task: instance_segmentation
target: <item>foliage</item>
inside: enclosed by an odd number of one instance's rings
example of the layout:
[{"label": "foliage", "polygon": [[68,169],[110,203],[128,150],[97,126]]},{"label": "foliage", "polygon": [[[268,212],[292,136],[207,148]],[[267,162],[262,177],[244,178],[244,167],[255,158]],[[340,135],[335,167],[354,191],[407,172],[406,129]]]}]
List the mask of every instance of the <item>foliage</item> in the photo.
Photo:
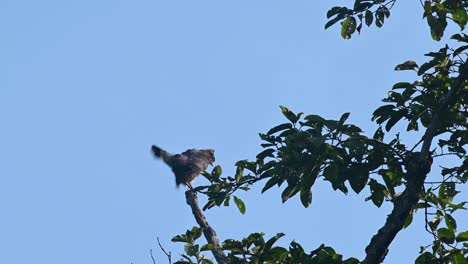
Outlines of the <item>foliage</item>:
[{"label": "foliage", "polygon": [[[466,200],[457,204],[454,199],[460,192],[457,186],[468,182],[468,162],[466,148],[468,141],[468,65],[467,60],[468,36],[461,32],[450,37],[458,42],[454,49],[446,45],[437,51],[427,53],[428,60],[420,65],[413,61],[407,61],[395,66],[396,71],[414,71],[418,79],[411,82],[399,82],[394,85],[381,106],[374,111],[372,119],[378,126],[372,135],[367,135],[357,126],[348,122],[349,113],[344,113],[337,119],[326,119],[320,116],[294,112],[281,105],[281,111],[287,121],[260,134],[262,150],[253,161],[241,160],[236,163],[236,173],[232,176],[223,176],[221,167],[217,166],[209,173],[203,173],[211,185],[198,187],[194,190],[209,197],[203,211],[218,206],[229,206],[232,199],[242,214],[246,212],[246,205],[239,197],[238,190],[249,191],[253,184],[263,184],[262,193],[274,187],[282,188],[281,196],[283,203],[298,194],[303,207],[309,207],[312,202],[314,183],[320,179],[328,182],[334,191],[359,193],[366,188],[371,195],[364,199],[379,207],[385,202],[394,205],[392,213],[405,217],[400,227],[396,223],[395,234],[410,225],[414,214],[423,210],[426,221],[426,230],[433,236],[433,243],[422,247],[416,263],[468,263],[468,231],[457,229],[456,213],[465,209]],[[360,263],[356,258],[344,259],[330,247],[323,245],[308,253],[296,242],[291,242],[288,249],[273,245],[283,236],[282,232],[265,241],[263,233],[254,233],[241,240],[227,239],[220,245],[231,263]],[[380,28],[390,16],[390,12],[396,1],[380,1],[356,0],[353,8],[333,7],[327,13],[328,20],[325,29],[341,21],[341,36],[348,40],[355,32],[361,33],[363,21],[368,26],[375,25]],[[468,20],[467,13],[468,2],[460,0],[426,1],[422,3],[423,17],[427,20],[432,38],[438,41],[442,38],[448,21],[453,21],[463,31]],[[174,237],[173,241],[186,243],[185,252],[180,263],[213,263],[200,253],[213,248],[211,244],[200,246],[194,242],[202,235],[200,230],[195,227],[185,234]],[[448,167],[442,166],[441,172],[434,172],[431,176],[435,181],[427,182],[427,177],[433,166],[434,159],[443,164],[448,155],[457,166]],[[400,139],[400,133],[413,133],[420,130],[424,133],[420,140],[411,144],[405,143]],[[376,244],[388,223],[372,239],[370,245]],[[377,261],[366,258],[362,263],[373,263]],[[406,129],[398,132],[392,131],[397,127]],[[381,250],[386,250],[393,238]],[[373,254],[370,249],[366,249],[368,256]]]},{"label": "foliage", "polygon": [[[252,233],[241,240],[227,239],[222,244],[222,248],[227,254],[229,261],[234,264],[253,263],[277,263],[292,264],[297,263],[326,264],[354,264],[359,262],[356,258],[351,258],[344,260],[342,256],[336,253],[333,248],[322,245],[316,249],[308,253],[305,252],[301,245],[293,241],[290,244],[288,249],[273,245],[285,234],[279,233],[265,241],[264,237],[265,233]],[[201,229],[193,226],[192,230],[188,230],[185,234],[177,236],[173,238],[173,242],[182,242],[186,243],[185,252],[182,256],[184,260],[176,262],[180,264],[191,263],[212,263],[212,261],[200,256],[200,252],[209,250],[214,247],[211,243],[200,246],[194,242],[201,236]]]}]

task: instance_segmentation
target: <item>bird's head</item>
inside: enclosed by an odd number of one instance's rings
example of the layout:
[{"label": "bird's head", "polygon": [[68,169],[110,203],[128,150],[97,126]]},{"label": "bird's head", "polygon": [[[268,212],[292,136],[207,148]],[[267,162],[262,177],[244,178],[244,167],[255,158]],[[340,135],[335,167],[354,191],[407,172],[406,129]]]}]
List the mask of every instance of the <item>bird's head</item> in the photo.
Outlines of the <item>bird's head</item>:
[{"label": "bird's head", "polygon": [[214,165],[213,164],[215,161],[214,150],[212,149],[208,149],[208,151],[210,155],[210,165]]}]

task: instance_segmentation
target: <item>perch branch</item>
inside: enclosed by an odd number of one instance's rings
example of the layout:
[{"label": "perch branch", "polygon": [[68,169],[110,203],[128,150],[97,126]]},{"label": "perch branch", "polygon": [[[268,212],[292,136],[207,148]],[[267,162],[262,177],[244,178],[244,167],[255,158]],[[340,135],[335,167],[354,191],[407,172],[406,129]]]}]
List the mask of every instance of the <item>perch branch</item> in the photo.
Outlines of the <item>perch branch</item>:
[{"label": "perch branch", "polygon": [[208,223],[206,219],[198,205],[198,201],[197,197],[196,192],[191,190],[187,190],[185,194],[186,194],[186,202],[191,208],[196,221],[201,228],[206,239],[208,243],[213,244],[214,248],[211,250],[215,258],[219,264],[225,264],[229,263],[229,262],[220,245],[219,240],[215,231]]}]

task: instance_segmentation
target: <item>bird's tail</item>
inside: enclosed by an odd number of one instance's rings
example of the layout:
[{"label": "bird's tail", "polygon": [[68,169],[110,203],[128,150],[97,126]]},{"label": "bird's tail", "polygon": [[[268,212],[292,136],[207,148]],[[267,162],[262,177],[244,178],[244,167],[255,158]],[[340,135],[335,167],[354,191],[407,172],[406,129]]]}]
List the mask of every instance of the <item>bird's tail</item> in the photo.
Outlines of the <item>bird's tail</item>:
[{"label": "bird's tail", "polygon": [[161,159],[166,163],[169,165],[171,162],[171,160],[172,154],[154,145],[152,145],[152,151],[155,156],[156,157]]}]

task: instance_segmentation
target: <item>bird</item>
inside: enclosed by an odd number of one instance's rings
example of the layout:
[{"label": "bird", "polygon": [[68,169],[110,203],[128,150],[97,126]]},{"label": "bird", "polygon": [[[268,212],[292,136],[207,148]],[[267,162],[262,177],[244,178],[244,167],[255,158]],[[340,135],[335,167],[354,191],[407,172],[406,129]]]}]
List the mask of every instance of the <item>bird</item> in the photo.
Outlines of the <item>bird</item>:
[{"label": "bird", "polygon": [[196,177],[198,176],[207,169],[208,165],[213,165],[214,161],[215,163],[214,150],[212,149],[190,149],[183,152],[179,154],[172,154],[152,144],[151,150],[155,157],[163,160],[172,170],[175,175],[176,185],[178,188],[180,184],[185,184],[188,188],[193,190],[192,184]]}]

